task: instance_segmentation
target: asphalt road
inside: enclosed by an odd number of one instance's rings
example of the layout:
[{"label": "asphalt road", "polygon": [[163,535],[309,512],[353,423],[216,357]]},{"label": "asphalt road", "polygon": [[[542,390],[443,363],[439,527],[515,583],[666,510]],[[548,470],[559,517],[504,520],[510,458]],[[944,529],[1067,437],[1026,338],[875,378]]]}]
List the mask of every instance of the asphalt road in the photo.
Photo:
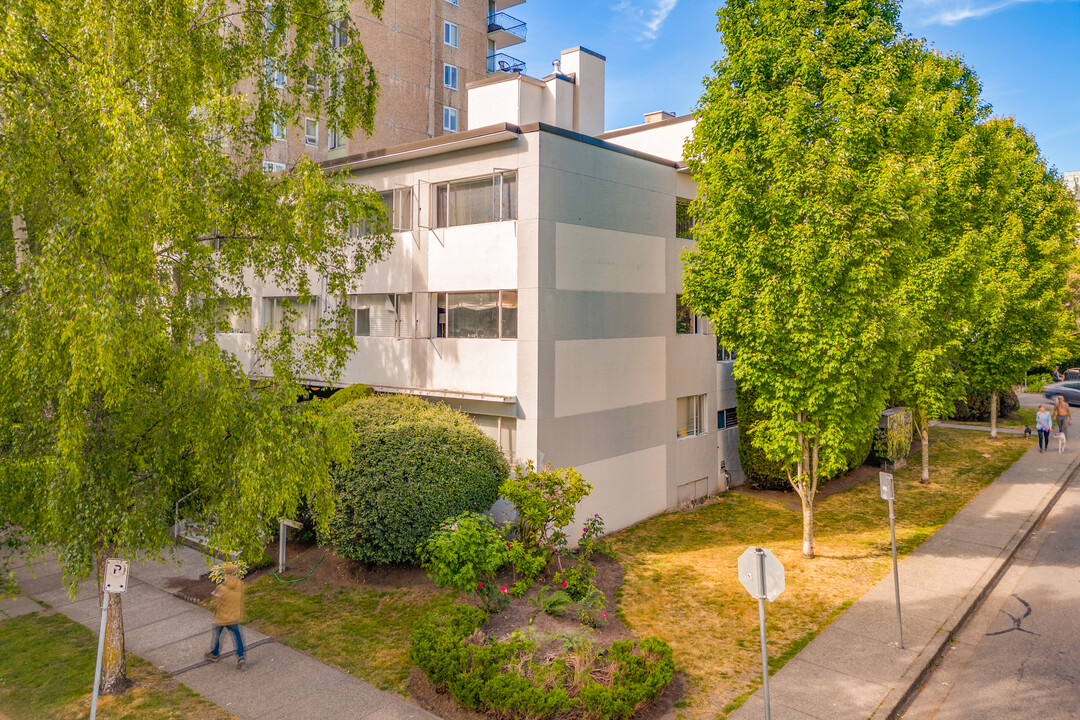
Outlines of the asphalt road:
[{"label": "asphalt road", "polygon": [[960,632],[903,716],[904,720],[971,720],[1023,719],[1052,720],[1080,717],[1080,506],[1080,481],[1075,478],[1048,516],[1021,547],[1002,580]]}]

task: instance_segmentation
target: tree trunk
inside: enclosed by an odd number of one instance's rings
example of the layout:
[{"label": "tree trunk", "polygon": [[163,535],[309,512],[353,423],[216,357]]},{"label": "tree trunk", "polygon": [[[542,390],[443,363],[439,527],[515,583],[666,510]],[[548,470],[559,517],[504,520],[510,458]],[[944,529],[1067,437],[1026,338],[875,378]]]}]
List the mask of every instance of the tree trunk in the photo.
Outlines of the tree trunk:
[{"label": "tree trunk", "polygon": [[814,520],[813,497],[808,493],[801,494],[803,519],[803,557],[810,559],[814,558],[814,529],[813,524]]},{"label": "tree trunk", "polygon": [[928,427],[928,420],[924,420],[920,425],[921,449],[921,461],[922,469],[920,482],[928,485],[930,476],[929,471],[929,459],[930,445]]},{"label": "tree trunk", "polygon": [[[102,663],[102,673],[98,692],[104,695],[120,695],[133,685],[126,675],[126,664],[122,610],[122,594],[108,593],[107,598],[108,605]],[[105,601],[103,572],[107,553],[101,552],[98,557],[98,579],[99,601]]]},{"label": "tree trunk", "polygon": [[992,391],[990,401],[990,436],[993,440],[998,438],[997,429],[998,401],[998,391]]}]

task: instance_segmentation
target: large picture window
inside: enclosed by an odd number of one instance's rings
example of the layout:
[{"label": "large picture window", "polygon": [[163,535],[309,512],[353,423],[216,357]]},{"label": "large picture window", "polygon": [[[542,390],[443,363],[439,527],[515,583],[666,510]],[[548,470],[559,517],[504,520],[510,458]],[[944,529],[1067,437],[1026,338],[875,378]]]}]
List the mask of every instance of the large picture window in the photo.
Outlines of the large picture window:
[{"label": "large picture window", "polygon": [[436,211],[435,226],[439,228],[517,219],[517,185],[515,172],[505,172],[479,178],[436,185],[434,190]]},{"label": "large picture window", "polygon": [[504,290],[503,291],[439,293],[437,299],[437,337],[468,338],[517,339],[517,290]]},{"label": "large picture window", "polygon": [[359,337],[388,337],[413,338],[415,333],[415,316],[413,307],[413,297],[411,293],[393,294],[358,294],[349,296],[349,305],[352,317],[353,335]]},{"label": "large picture window", "polygon": [[306,302],[296,297],[263,297],[262,302],[262,329],[277,332],[287,327],[297,333],[305,333],[318,329],[320,306],[318,298],[311,298]]}]

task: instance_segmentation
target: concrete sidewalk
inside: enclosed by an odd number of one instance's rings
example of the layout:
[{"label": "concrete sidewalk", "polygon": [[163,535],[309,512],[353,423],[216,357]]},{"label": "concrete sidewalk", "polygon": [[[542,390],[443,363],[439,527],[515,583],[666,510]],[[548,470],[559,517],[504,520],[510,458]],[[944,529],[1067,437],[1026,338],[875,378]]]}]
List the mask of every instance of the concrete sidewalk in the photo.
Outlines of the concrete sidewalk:
[{"label": "concrete sidewalk", "polygon": [[[946,649],[951,638],[1006,569],[1019,545],[1043,518],[1080,466],[1080,439],[1074,437],[1063,455],[1056,451],[1040,453],[1033,436],[1032,449],[898,565],[905,649],[898,648],[893,578],[891,573],[849,608],[770,679],[771,714],[777,720],[844,720],[889,719],[897,717],[931,669],[933,661]],[[764,717],[764,701],[760,690],[729,718],[733,720],[756,720]],[[903,517],[903,489],[897,488],[896,515]],[[885,522],[882,533],[887,542],[888,528]]]},{"label": "concrete sidewalk", "polygon": [[[247,652],[246,667],[242,672],[235,667],[232,636],[226,632],[222,637],[224,662],[213,664],[203,658],[210,645],[211,612],[174,596],[166,587],[168,579],[178,577],[196,579],[208,570],[205,556],[186,547],[177,549],[174,563],[132,565],[128,589],[123,598],[126,650],[150,661],[196,692],[244,720],[321,720],[327,718],[347,720],[434,720],[438,718],[395,694],[385,692],[302,653],[274,642],[271,638],[248,628],[242,629]],[[26,596],[38,599],[97,633],[101,617],[95,582],[84,582],[74,602],[70,599],[53,556],[30,566],[15,558],[11,565],[24,596],[0,602],[0,620],[42,608]]]}]

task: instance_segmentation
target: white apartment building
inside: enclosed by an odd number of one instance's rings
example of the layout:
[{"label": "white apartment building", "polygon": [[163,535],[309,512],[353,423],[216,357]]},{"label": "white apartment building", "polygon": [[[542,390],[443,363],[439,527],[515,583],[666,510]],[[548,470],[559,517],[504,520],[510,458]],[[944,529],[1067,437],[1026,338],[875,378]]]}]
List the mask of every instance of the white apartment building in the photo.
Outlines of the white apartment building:
[{"label": "white apartment building", "polygon": [[[349,298],[357,347],[340,382],[365,383],[382,392],[407,393],[446,403],[470,413],[510,457],[576,468],[594,487],[580,512],[600,514],[612,531],[742,482],[732,366],[703,321],[680,307],[681,251],[690,242],[685,207],[696,187],[680,156],[694,119],[654,112],[642,126],[604,133],[604,57],[583,48],[564,51],[554,73],[540,80],[516,73],[494,75],[469,85],[469,128],[461,132],[327,161],[328,169],[346,168],[352,181],[379,189],[393,210],[396,244],[390,258],[370,268]],[[252,322],[258,327],[273,326],[289,293],[281,287],[255,286]],[[222,335],[221,343],[250,363],[248,334]]]}]

